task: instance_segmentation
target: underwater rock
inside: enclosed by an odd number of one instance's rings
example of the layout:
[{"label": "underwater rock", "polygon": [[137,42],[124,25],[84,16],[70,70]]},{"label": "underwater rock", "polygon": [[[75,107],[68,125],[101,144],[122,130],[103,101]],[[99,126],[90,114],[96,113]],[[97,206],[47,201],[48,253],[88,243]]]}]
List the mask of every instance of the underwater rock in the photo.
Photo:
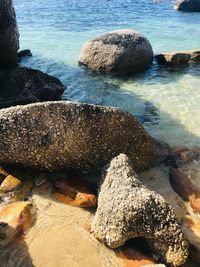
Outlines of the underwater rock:
[{"label": "underwater rock", "polygon": [[170,182],[174,191],[178,193],[183,199],[183,200],[188,201],[194,213],[200,213],[200,189],[199,180],[200,172],[198,164],[198,162],[194,161],[191,162],[186,164],[178,168],[171,168],[170,171]]},{"label": "underwater rock", "polygon": [[22,200],[25,198],[30,191],[32,186],[32,181],[30,178],[26,177],[26,179],[22,179],[15,177],[11,175],[8,175],[3,181],[0,186],[0,196],[2,200],[8,203],[11,202]]},{"label": "underwater rock", "polygon": [[0,163],[16,164],[41,170],[46,169],[51,170],[62,169],[73,169],[83,171],[99,170],[114,157],[121,153],[126,153],[129,157],[136,171],[143,170],[161,161],[167,157],[169,153],[169,149],[167,145],[152,138],[134,116],[127,112],[117,108],[99,106],[63,101],[57,102],[46,102],[8,108],[0,110]]},{"label": "underwater rock", "polygon": [[184,147],[175,147],[170,150],[169,160],[170,158],[171,164],[175,167],[179,167],[184,165],[187,163],[189,163],[194,160],[198,160],[200,157],[200,148],[198,147],[190,147],[192,148]]},{"label": "underwater rock", "polygon": [[170,52],[163,53],[155,56],[159,64],[163,64],[169,66],[187,66],[192,63],[196,63],[200,62],[200,50],[188,50],[188,51]]},{"label": "underwater rock", "polygon": [[146,188],[138,179],[132,168],[129,160],[127,156],[122,154],[113,159],[103,175],[103,183],[101,187],[98,199],[98,208],[92,223],[92,231],[97,239],[105,243],[111,248],[115,248],[121,246],[130,238],[141,237],[145,238],[152,248],[155,254],[164,262],[172,266],[180,266],[185,262],[188,256],[188,245],[182,233],[181,227],[171,206],[166,202],[162,196]]},{"label": "underwater rock", "polygon": [[19,48],[19,33],[17,24],[15,11],[13,5],[13,1],[11,0],[1,0],[0,3],[0,68],[8,68],[13,66],[17,64],[17,52]]},{"label": "underwater rock", "polygon": [[14,203],[6,205],[0,205],[0,221],[6,223],[10,226],[16,229],[20,227],[23,231],[23,232],[28,230],[31,226],[34,218],[33,219],[34,211],[33,206],[31,202],[18,202]]},{"label": "underwater rock", "polygon": [[60,100],[63,93],[66,87],[61,83],[59,79],[37,70],[23,67],[21,67],[8,71],[4,71],[1,75],[0,80],[0,84],[2,88],[2,91],[11,92],[9,97],[3,98],[0,102],[0,108],[4,108],[17,105],[22,105],[30,103],[45,101]]},{"label": "underwater rock", "polygon": [[56,199],[66,204],[78,207],[83,207],[87,208],[92,207],[96,207],[97,203],[97,201],[96,197],[88,188],[86,184],[78,180],[70,179],[58,179],[55,183],[56,190],[58,191],[53,194]]},{"label": "underwater rock", "polygon": [[180,11],[193,12],[200,12],[200,1],[198,0],[184,0],[180,2],[179,0],[179,3],[177,3],[176,9]]},{"label": "underwater rock", "polygon": [[147,39],[142,35],[132,30],[117,30],[99,36],[88,42],[84,44],[82,48],[81,47],[79,62],[94,71],[105,73],[112,73],[116,74],[136,72],[141,71],[147,69],[151,65],[153,58],[153,53],[151,45]]},{"label": "underwater rock", "polygon": [[143,118],[143,122],[149,122],[154,125],[155,125],[159,124],[160,120],[160,113],[158,108],[151,102],[146,102],[145,104],[145,108]]}]

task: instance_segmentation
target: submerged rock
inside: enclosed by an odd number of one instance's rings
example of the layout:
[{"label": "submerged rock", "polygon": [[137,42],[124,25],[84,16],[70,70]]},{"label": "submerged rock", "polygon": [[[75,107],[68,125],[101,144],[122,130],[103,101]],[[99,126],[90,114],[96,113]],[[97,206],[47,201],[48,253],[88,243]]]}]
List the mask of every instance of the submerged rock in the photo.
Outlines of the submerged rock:
[{"label": "submerged rock", "polygon": [[0,68],[7,68],[17,64],[17,52],[19,48],[19,33],[17,25],[15,10],[14,9],[12,0],[1,0],[0,3]]},{"label": "submerged rock", "polygon": [[176,9],[180,11],[193,12],[200,12],[200,1],[198,0],[182,0],[184,1],[179,1],[179,3],[177,3]]},{"label": "submerged rock", "polygon": [[200,50],[185,50],[187,51],[172,52],[168,52],[160,54],[155,56],[158,62],[158,63],[163,64],[169,66],[187,66],[192,63],[200,63]]},{"label": "submerged rock", "polygon": [[177,168],[171,168],[170,171],[170,181],[173,188],[185,201],[188,201],[188,203],[192,209],[194,213],[200,213],[200,187],[199,182],[200,172],[198,162],[194,161]]},{"label": "submerged rock", "polygon": [[60,82],[60,80],[52,76],[38,70],[22,67],[20,67],[9,71],[5,71],[1,73],[0,80],[1,90],[5,92],[0,103],[0,108],[4,108],[17,105],[21,105],[36,102],[58,100],[60,100],[63,93],[66,87]]},{"label": "submerged rock", "polygon": [[88,189],[87,184],[82,182],[78,180],[70,179],[58,179],[55,183],[56,190],[59,191],[54,193],[54,196],[57,200],[62,202],[66,204],[78,207],[83,207],[87,208],[92,207],[96,207],[97,203],[97,200],[95,195]]},{"label": "submerged rock", "polygon": [[172,266],[180,266],[185,262],[188,256],[188,245],[182,233],[179,223],[171,206],[166,202],[162,196],[146,188],[137,178],[137,176],[134,172],[126,155],[122,154],[112,160],[103,177],[104,181],[101,187],[98,199],[98,208],[92,224],[92,230],[96,238],[106,243],[109,247],[114,248],[118,247],[124,244],[128,239],[138,237],[144,237],[152,247],[153,251],[166,263]]},{"label": "submerged rock", "polygon": [[79,62],[94,71],[105,73],[128,73],[141,71],[147,69],[151,65],[153,58],[153,53],[152,48],[149,42],[145,37],[138,33],[132,30],[117,30],[99,36],[88,42],[84,44],[81,50]]},{"label": "submerged rock", "polygon": [[61,169],[74,169],[84,171],[101,169],[106,164],[115,156],[121,153],[126,153],[129,157],[136,171],[145,169],[163,160],[168,156],[169,150],[167,145],[154,139],[146,132],[141,124],[129,113],[120,109],[116,108],[74,103],[65,101],[47,102],[14,107],[0,110],[0,163],[17,164],[38,169],[46,169],[50,170]]}]

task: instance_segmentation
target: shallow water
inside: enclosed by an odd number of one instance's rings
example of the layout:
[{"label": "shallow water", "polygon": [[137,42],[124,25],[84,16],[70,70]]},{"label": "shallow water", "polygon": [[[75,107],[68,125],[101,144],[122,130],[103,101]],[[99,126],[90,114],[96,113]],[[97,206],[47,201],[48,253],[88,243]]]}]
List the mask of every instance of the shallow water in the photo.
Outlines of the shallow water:
[{"label": "shallow water", "polygon": [[154,63],[150,69],[144,73],[121,78],[97,75],[91,74],[78,66],[79,51],[84,42],[101,33],[116,29],[130,28],[142,33],[150,40],[155,54],[166,51],[193,49],[200,47],[200,14],[178,12],[173,9],[174,3],[168,0],[159,1],[137,0],[114,0],[110,1],[102,0],[95,0],[91,1],[85,0],[77,1],[59,0],[43,1],[35,0],[28,3],[24,0],[14,0],[21,36],[21,49],[31,48],[34,56],[21,64],[40,69],[61,79],[67,88],[62,98],[66,99],[105,105],[111,105],[121,107],[135,114],[141,115],[144,111],[144,105],[146,101],[151,101],[159,108],[161,120],[159,125],[145,124],[147,128],[154,136],[167,141],[172,145],[200,145],[200,126],[198,116],[200,109],[199,80],[200,66],[188,69],[167,70],[159,67]]}]

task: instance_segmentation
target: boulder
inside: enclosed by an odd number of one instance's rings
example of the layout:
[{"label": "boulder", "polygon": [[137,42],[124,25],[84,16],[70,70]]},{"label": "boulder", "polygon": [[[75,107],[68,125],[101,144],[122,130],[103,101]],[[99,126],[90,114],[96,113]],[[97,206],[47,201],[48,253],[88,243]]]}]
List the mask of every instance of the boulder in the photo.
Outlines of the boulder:
[{"label": "boulder", "polygon": [[184,0],[178,3],[176,8],[178,8],[176,9],[180,11],[193,12],[200,12],[200,0]]},{"label": "boulder", "polygon": [[13,65],[17,65],[17,52],[19,48],[19,35],[16,18],[15,11],[13,5],[13,1],[11,0],[1,0],[0,3],[0,68],[7,68]]},{"label": "boulder", "polygon": [[92,225],[92,231],[97,239],[105,243],[112,248],[116,248],[124,244],[128,239],[132,238],[141,237],[145,238],[152,248],[153,252],[165,263],[171,266],[180,266],[187,260],[188,254],[188,245],[182,233],[181,227],[173,209],[164,199],[162,196],[146,188],[138,179],[127,156],[121,153],[119,156],[113,159],[106,169],[102,178],[103,182],[101,186],[98,201],[98,207]]},{"label": "boulder", "polygon": [[186,50],[188,51],[172,52],[168,52],[160,54],[155,56],[159,64],[163,64],[169,66],[187,66],[191,64],[192,63],[200,63],[200,50]]},{"label": "boulder", "polygon": [[107,107],[63,101],[46,102],[8,108],[0,110],[0,163],[17,164],[38,169],[43,169],[52,170],[64,168],[84,171],[101,169],[106,164],[115,156],[121,153],[126,153],[130,158],[136,171],[145,169],[160,162],[168,156],[169,150],[167,145],[152,138],[134,116],[127,112],[117,108]]},{"label": "boulder", "polygon": [[32,56],[32,54],[31,50],[27,49],[26,50],[22,50],[17,53],[17,58],[19,63],[23,58],[30,57]]},{"label": "boulder", "polygon": [[142,35],[132,30],[117,30],[99,36],[88,42],[84,44],[81,49],[79,62],[94,71],[105,73],[123,74],[141,71],[147,69],[151,65],[153,58],[153,53],[151,45],[147,39]]},{"label": "boulder", "polygon": [[0,108],[10,107],[8,106],[22,105],[35,102],[56,100],[60,100],[63,93],[66,87],[61,83],[59,79],[35,69],[27,68],[23,67],[19,67],[12,70],[6,71],[1,72],[0,81],[2,92],[1,91],[2,98],[0,101]]}]

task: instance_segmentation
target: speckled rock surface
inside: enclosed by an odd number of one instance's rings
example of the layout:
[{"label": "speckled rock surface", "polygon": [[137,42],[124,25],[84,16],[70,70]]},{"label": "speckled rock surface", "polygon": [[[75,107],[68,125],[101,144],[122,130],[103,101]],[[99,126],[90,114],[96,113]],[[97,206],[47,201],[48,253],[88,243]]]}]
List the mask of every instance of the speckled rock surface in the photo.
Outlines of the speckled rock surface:
[{"label": "speckled rock surface", "polygon": [[0,75],[0,86],[1,90],[0,95],[3,100],[0,100],[0,108],[2,108],[24,104],[45,101],[60,100],[63,93],[65,89],[65,87],[60,80],[56,78],[41,71],[29,68],[20,67],[7,71],[2,71]]},{"label": "speckled rock surface", "polygon": [[92,230],[96,238],[106,243],[109,247],[114,248],[118,247],[124,244],[128,239],[136,237],[145,237],[158,257],[166,263],[172,266],[177,266],[181,265],[186,261],[188,254],[188,246],[186,241],[183,236],[179,223],[171,206],[166,202],[162,196],[146,188],[137,178],[126,155],[120,154],[119,156],[113,159],[103,175],[103,183],[101,187],[98,199],[98,208],[92,224]]},{"label": "speckled rock surface", "polygon": [[84,44],[81,49],[79,62],[94,71],[106,73],[126,73],[137,72],[146,69],[151,65],[153,58],[153,53],[152,48],[149,42],[145,37],[138,33],[132,30],[116,30],[99,36],[88,42]]},{"label": "speckled rock surface", "polygon": [[100,168],[109,162],[112,158],[120,153],[127,153],[134,166],[135,170],[143,170],[159,162],[168,156],[168,146],[154,139],[145,131],[143,127],[130,113],[116,108],[76,103],[65,101],[60,101],[56,102],[48,102],[32,104],[24,106],[18,106],[0,110],[0,163],[18,164],[39,169],[47,169],[51,170],[65,168],[84,170],[88,170]]},{"label": "speckled rock surface", "polygon": [[158,62],[158,63],[163,64],[169,66],[187,66],[193,63],[200,63],[200,50],[185,50],[187,51],[172,52],[168,52],[160,54],[155,56]]},{"label": "speckled rock surface", "polygon": [[17,62],[17,52],[19,48],[19,35],[16,18],[15,11],[13,5],[13,1],[11,0],[1,0],[0,3],[0,68],[8,67],[11,65],[15,65]]}]

